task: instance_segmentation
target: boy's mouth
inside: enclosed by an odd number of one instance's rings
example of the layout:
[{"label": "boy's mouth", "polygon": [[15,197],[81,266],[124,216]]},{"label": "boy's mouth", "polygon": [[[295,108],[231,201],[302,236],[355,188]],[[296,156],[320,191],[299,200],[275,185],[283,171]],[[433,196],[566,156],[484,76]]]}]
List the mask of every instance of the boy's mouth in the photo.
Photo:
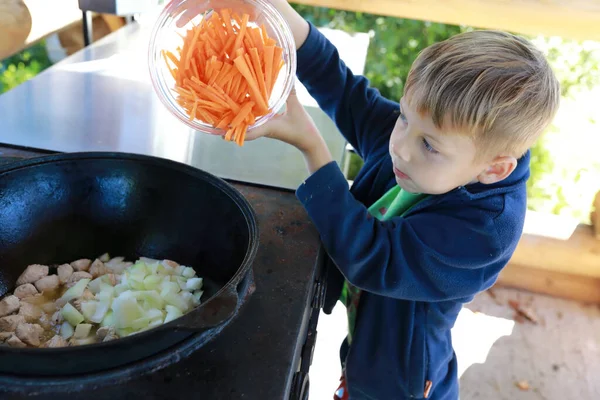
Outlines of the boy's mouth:
[{"label": "boy's mouth", "polygon": [[404,180],[408,180],[411,178],[397,168],[395,167],[393,168],[395,176],[400,179]]}]

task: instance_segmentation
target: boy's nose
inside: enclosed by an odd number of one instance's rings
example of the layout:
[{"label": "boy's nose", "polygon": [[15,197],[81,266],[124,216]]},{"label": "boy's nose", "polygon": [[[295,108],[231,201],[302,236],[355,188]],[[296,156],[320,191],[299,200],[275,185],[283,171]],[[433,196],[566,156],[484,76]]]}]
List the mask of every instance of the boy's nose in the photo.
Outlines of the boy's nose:
[{"label": "boy's nose", "polygon": [[411,161],[410,160],[410,154],[409,147],[406,142],[408,141],[404,140],[400,140],[393,144],[393,149],[396,156],[405,162]]}]

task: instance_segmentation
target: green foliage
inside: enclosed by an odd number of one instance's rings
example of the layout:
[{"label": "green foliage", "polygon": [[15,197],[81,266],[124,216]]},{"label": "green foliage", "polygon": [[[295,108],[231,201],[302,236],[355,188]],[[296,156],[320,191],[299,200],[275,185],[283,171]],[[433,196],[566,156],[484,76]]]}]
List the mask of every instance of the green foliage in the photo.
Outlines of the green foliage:
[{"label": "green foliage", "polygon": [[32,46],[0,62],[0,94],[5,92],[32,78],[48,67],[52,64],[48,56],[44,43],[43,42]]},{"label": "green foliage", "polygon": [[416,58],[421,50],[433,44],[470,28],[429,22],[397,18],[385,17],[369,14],[334,10],[322,8],[296,5],[295,7],[305,18],[316,26],[326,26],[333,29],[339,29],[348,32],[369,32],[371,39],[365,69],[365,75],[370,81],[372,86],[377,88],[385,98],[399,100],[403,93],[404,83],[412,63]]},{"label": "green foliage", "polygon": [[600,145],[600,141],[597,117],[597,106],[600,95],[600,42],[581,42],[554,37],[530,38],[546,55],[561,84],[562,104],[556,119],[542,138],[532,149],[531,176],[528,182],[528,201],[530,209],[573,217],[588,223],[593,196],[600,188],[600,163],[597,156]]}]

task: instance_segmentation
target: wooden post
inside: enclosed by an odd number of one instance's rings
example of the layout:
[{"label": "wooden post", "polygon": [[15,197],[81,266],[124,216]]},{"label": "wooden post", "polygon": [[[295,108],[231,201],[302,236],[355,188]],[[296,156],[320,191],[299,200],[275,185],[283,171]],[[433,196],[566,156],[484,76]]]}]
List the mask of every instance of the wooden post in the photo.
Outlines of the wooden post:
[{"label": "wooden post", "polygon": [[597,0],[484,0],[455,0],[449,1],[429,0],[289,0],[295,3],[390,16],[459,25],[467,25],[479,28],[498,29],[533,35],[555,35],[578,40],[600,40],[600,7]]},{"label": "wooden post", "polygon": [[32,18],[28,8],[21,0],[6,0],[0,2],[0,60],[5,58],[13,54],[23,47],[32,29]]},{"label": "wooden post", "polygon": [[594,229],[596,239],[600,240],[600,190],[596,195],[593,203],[593,207],[591,215],[591,222]]}]

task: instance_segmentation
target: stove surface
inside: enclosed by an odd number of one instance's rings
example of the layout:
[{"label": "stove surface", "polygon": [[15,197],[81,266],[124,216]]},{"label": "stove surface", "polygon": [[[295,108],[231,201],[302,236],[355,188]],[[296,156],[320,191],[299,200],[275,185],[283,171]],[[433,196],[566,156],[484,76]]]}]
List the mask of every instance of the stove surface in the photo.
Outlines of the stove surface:
[{"label": "stove surface", "polygon": [[[162,354],[128,368],[109,372],[104,375],[71,380],[23,380],[0,377],[0,399],[7,400],[27,398],[46,399],[93,400],[144,399],[187,399],[201,396],[212,400],[240,398],[249,399],[289,399],[295,374],[299,367],[311,315],[316,281],[319,277],[321,254],[319,236],[293,193],[267,188],[233,183],[235,187],[250,201],[257,215],[260,232],[260,245],[253,267],[256,290],[250,297],[237,317],[219,334],[199,349],[195,349],[194,340],[187,341],[169,354]],[[25,153],[0,147],[0,155],[23,157]],[[25,154],[30,157],[36,154]]]}]

